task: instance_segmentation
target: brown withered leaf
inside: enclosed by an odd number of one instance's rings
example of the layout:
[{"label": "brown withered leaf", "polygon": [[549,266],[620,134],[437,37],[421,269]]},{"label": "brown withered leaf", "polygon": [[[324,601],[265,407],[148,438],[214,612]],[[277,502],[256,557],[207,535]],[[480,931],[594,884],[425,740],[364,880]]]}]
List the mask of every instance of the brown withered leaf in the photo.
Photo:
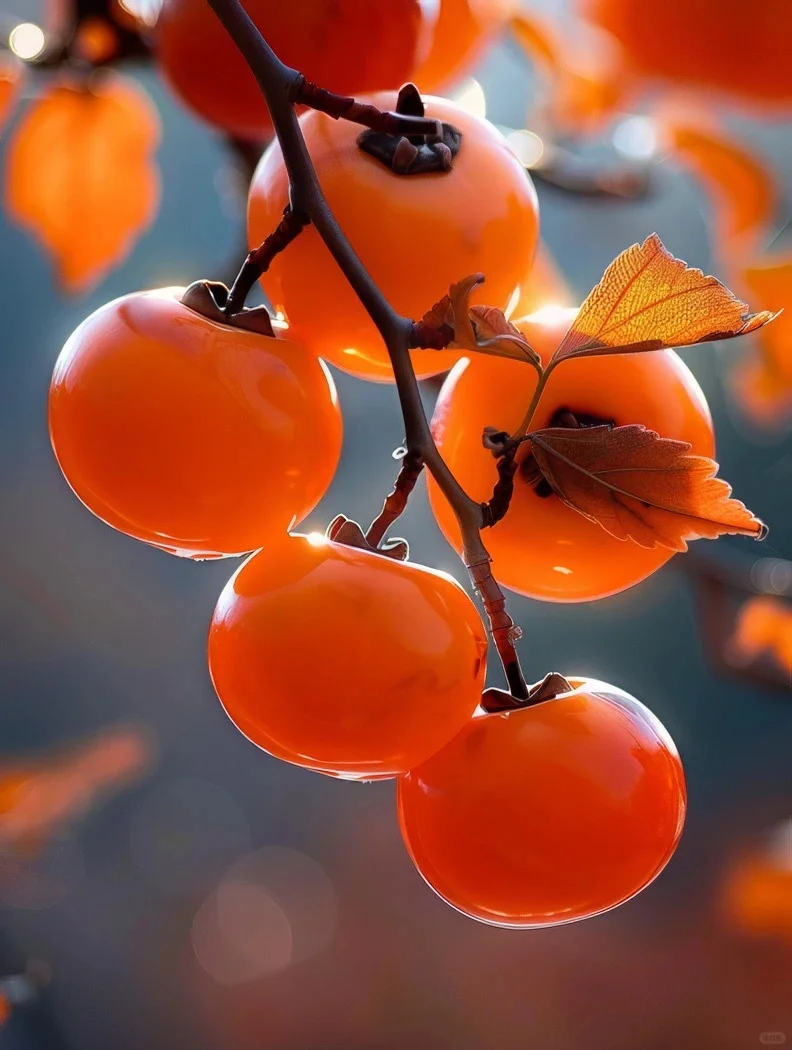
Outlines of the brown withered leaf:
[{"label": "brown withered leaf", "polygon": [[474,289],[485,281],[483,274],[474,274],[451,286],[449,292],[424,315],[422,322],[426,327],[437,328],[447,324],[454,330],[454,340],[448,344],[450,349],[458,349],[508,358],[530,363],[541,369],[540,357],[516,327],[510,323],[500,309],[484,305],[469,305]]},{"label": "brown withered leaf", "polygon": [[713,460],[692,454],[688,443],[662,437],[638,424],[618,427],[600,426],[579,429],[549,428],[532,434],[532,453],[538,467],[556,494],[569,506],[601,526],[614,537],[649,548],[660,546],[677,551],[687,550],[687,539],[715,538],[724,533],[741,534],[763,540],[767,527],[737,500],[730,498],[731,486],[715,477],[718,467]]},{"label": "brown withered leaf", "polygon": [[606,270],[602,278],[583,303],[572,326],[556,350],[552,361],[557,362],[566,358],[604,354],[641,352],[730,338],[751,332],[768,323],[775,315],[768,311],[750,314],[747,306],[715,278],[689,267],[666,250],[657,234],[652,234],[641,244],[635,244],[620,254]]}]

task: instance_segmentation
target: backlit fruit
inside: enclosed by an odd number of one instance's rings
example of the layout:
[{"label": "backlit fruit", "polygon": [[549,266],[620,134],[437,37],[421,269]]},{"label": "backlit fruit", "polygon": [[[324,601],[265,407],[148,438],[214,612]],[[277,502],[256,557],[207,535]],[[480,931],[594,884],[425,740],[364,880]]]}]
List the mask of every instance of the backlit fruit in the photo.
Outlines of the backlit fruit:
[{"label": "backlit fruit", "polygon": [[[538,208],[533,184],[497,129],[445,100],[426,98],[426,114],[453,124],[462,132],[462,143],[450,172],[399,175],[357,146],[360,128],[313,111],[302,116],[300,122],[326,198],[339,223],[382,292],[403,316],[418,319],[448,292],[450,284],[473,272],[486,274],[486,302],[505,310],[527,280],[538,237]],[[295,336],[323,358],[361,378],[388,381],[393,377],[382,339],[314,228],[310,227],[274,261],[261,281],[270,300],[287,316]],[[279,145],[273,144],[263,156],[252,182],[249,209],[250,243],[259,244],[277,225],[288,199],[288,181]],[[414,350],[412,359],[419,377],[446,371],[459,355],[450,351]],[[396,95],[383,93],[369,100],[384,110],[395,108]]]},{"label": "backlit fruit", "polygon": [[[523,470],[517,469],[513,499],[505,518],[485,533],[485,542],[493,559],[496,578],[508,588],[538,599],[561,601],[592,600],[615,594],[645,579],[673,556],[665,547],[645,548],[631,541],[618,540],[541,487],[532,487]],[[637,354],[569,359],[558,366],[550,376],[530,429],[546,427],[565,408],[585,422],[599,420],[623,424],[641,424],[663,436],[689,442],[695,454],[712,457],[715,451],[712,423],[706,401],[692,373],[672,350]],[[444,459],[466,491],[477,501],[489,499],[497,477],[494,458],[482,445],[481,434],[487,425],[514,433],[523,421],[537,383],[537,374],[528,364],[481,356],[458,362],[442,387],[433,421],[433,431]],[[549,311],[521,321],[518,326],[546,363],[571,322],[575,311]],[[428,482],[431,505],[438,523],[450,542],[461,550],[458,527],[448,504],[430,477]],[[523,463],[529,451],[527,442],[518,454],[518,462]]]},{"label": "backlit fruit", "polygon": [[445,89],[470,69],[504,24],[515,4],[514,0],[440,0],[439,12],[429,53],[414,73],[414,80],[422,91],[435,92]]},{"label": "backlit fruit", "polygon": [[49,400],[50,433],[56,457],[72,489],[90,510],[120,531],[178,554],[199,557],[239,554],[257,548],[301,519],[316,505],[331,481],[340,455],[342,424],[333,383],[322,363],[296,342],[263,336],[211,321],[178,301],[183,288],[132,294],[105,305],[81,324],[68,340],[55,366]]},{"label": "backlit fruit", "polygon": [[398,808],[403,837],[414,863],[429,885],[446,901],[464,913],[492,925],[518,927],[547,926],[574,921],[609,910],[634,896],[657,876],[673,854],[683,829],[686,801],[683,770],[675,745],[657,718],[633,697],[615,687],[591,680],[572,680],[573,691],[522,710],[476,716],[445,748],[398,781]]},{"label": "backlit fruit", "polygon": [[635,71],[645,77],[667,80],[679,86],[691,86],[708,91],[715,89],[749,102],[765,105],[789,102],[792,98],[792,69],[788,57],[788,42],[792,26],[792,6],[788,0],[757,0],[747,8],[743,0],[665,0],[661,3],[637,3],[633,0],[584,0],[584,10],[620,40]]},{"label": "backlit fruit", "polygon": [[485,671],[486,635],[476,609],[462,588],[446,574],[332,542],[319,535],[285,537],[249,559],[231,579],[218,600],[209,635],[209,665],[217,693],[233,722],[249,739],[277,758],[338,777],[369,780],[398,775],[432,755],[466,724],[480,700]]},{"label": "backlit fruit", "polygon": [[[282,0],[245,0],[245,9],[281,60],[302,72],[308,80],[346,96],[397,87],[410,78],[414,65],[428,45],[432,22],[428,0],[300,0],[297,4]],[[201,0],[165,0],[157,28],[157,53],[160,66],[171,87],[190,108],[208,122],[240,138],[262,140],[273,133],[268,111],[254,76],[209,4]]]}]

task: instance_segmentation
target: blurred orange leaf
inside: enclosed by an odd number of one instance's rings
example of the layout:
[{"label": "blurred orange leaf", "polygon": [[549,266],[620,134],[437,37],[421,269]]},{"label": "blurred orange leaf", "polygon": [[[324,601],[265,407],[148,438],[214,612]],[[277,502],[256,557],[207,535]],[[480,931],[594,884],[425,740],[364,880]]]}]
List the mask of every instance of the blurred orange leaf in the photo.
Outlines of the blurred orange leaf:
[{"label": "blurred orange leaf", "polygon": [[539,65],[549,83],[550,97],[547,114],[554,129],[562,128],[567,131],[592,131],[616,111],[631,87],[621,45],[610,33],[581,19],[573,19],[567,14],[562,24],[543,15],[523,11],[512,17],[510,25],[515,39],[532,61]]},{"label": "blurred orange leaf", "polygon": [[747,600],[739,611],[731,644],[733,656],[741,662],[750,662],[765,655],[769,656],[782,670],[789,674],[792,682],[792,607],[777,598],[758,596]]},{"label": "blurred orange leaf", "polygon": [[630,539],[647,549],[659,546],[678,551],[687,550],[687,539],[714,538],[724,533],[741,534],[760,539],[766,535],[766,528],[741,502],[730,498],[731,488],[725,481],[716,478],[717,464],[708,458],[692,455],[688,443],[665,438],[637,424],[619,427],[599,426],[578,429],[548,428],[531,434],[533,458],[551,487],[564,502],[620,540]]},{"label": "blurred orange leaf", "polygon": [[585,300],[573,324],[554,354],[555,363],[566,358],[602,354],[639,352],[689,345],[747,334],[768,323],[775,316],[769,312],[749,314],[746,306],[715,278],[689,267],[666,250],[657,234],[652,234],[641,244],[634,244],[619,255],[606,270],[601,280]]},{"label": "blurred orange leaf", "polygon": [[147,736],[136,729],[125,728],[107,732],[70,752],[0,769],[0,846],[35,851],[54,833],[89,809],[104,795],[140,775],[151,761],[152,748]]},{"label": "blurred orange leaf", "polygon": [[714,211],[715,236],[719,251],[728,256],[745,250],[746,237],[759,234],[773,218],[778,204],[778,185],[768,166],[745,146],[713,124],[686,120],[681,116],[671,116],[664,122],[675,157],[701,181],[711,200]]},{"label": "blurred orange leaf", "polygon": [[25,68],[23,64],[9,56],[0,56],[0,129],[4,126],[12,112],[24,80]]},{"label": "blurred orange leaf", "polygon": [[71,292],[85,291],[126,258],[141,231],[154,219],[159,201],[159,176],[153,158],[160,136],[159,116],[147,95],[134,81],[116,76],[104,78],[95,88],[77,88],[60,82],[31,104],[10,145],[6,183],[6,205],[13,219],[34,233],[53,256],[62,285]]},{"label": "blurred orange leaf", "polygon": [[447,324],[453,331],[455,338],[447,345],[452,349],[459,349],[508,358],[530,363],[540,368],[540,358],[517,328],[508,321],[502,311],[494,307],[479,305],[470,306],[470,299],[474,289],[484,282],[483,274],[474,274],[451,286],[450,291],[423,316],[422,323],[425,327],[435,329]]}]

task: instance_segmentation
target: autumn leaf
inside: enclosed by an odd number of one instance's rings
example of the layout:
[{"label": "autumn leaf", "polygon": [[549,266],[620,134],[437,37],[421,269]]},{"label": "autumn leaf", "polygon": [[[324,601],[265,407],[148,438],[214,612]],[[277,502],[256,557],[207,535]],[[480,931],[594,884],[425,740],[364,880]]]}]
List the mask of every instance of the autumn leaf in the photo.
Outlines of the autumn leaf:
[{"label": "autumn leaf", "polygon": [[700,180],[710,199],[714,214],[714,229],[720,253],[727,256],[746,252],[746,238],[759,235],[774,216],[778,202],[778,186],[768,167],[745,146],[712,123],[710,118],[690,120],[679,114],[669,113],[664,121],[674,158]]},{"label": "autumn leaf", "polygon": [[134,81],[115,76],[103,79],[94,89],[78,88],[58,82],[31,105],[11,142],[6,182],[6,205],[13,219],[36,235],[54,259],[61,284],[71,292],[85,291],[126,258],[141,231],[154,219],[159,201],[159,176],[152,158],[160,136],[159,115],[146,94]]},{"label": "autumn leaf", "polygon": [[484,282],[483,274],[474,274],[451,286],[450,291],[423,316],[421,324],[426,328],[436,329],[445,325],[451,328],[454,334],[452,341],[447,344],[450,349],[459,349],[532,363],[534,367],[541,368],[540,358],[517,328],[508,321],[502,311],[490,306],[470,305],[470,299],[474,289]]},{"label": "autumn leaf", "polygon": [[748,308],[715,278],[687,266],[668,252],[656,234],[651,234],[642,245],[635,244],[618,256],[583,303],[572,326],[557,349],[552,360],[556,363],[567,358],[603,354],[643,352],[729,338],[755,331],[774,318],[771,312],[747,313]]},{"label": "autumn leaf", "polygon": [[531,434],[531,450],[537,466],[551,487],[564,502],[620,540],[629,539],[646,548],[661,546],[676,551],[687,550],[687,539],[714,538],[724,533],[741,534],[761,540],[767,533],[766,527],[741,502],[730,498],[731,488],[725,481],[716,478],[717,464],[708,458],[691,454],[689,443],[664,438],[638,424],[618,427],[600,426],[579,429],[549,428]]}]

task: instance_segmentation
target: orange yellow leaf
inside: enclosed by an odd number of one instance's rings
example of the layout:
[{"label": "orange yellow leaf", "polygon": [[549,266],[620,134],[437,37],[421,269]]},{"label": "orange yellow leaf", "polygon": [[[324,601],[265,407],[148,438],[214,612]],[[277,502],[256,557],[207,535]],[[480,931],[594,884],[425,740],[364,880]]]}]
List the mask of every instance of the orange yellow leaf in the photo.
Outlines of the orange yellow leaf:
[{"label": "orange yellow leaf", "polygon": [[449,294],[439,301],[422,319],[422,324],[429,328],[438,328],[446,324],[454,331],[454,339],[447,344],[450,349],[458,349],[508,358],[530,363],[537,368],[541,368],[539,356],[516,327],[508,321],[502,311],[494,307],[469,304],[472,293],[484,280],[483,274],[474,274],[451,286]]},{"label": "orange yellow leaf", "polygon": [[725,481],[716,478],[717,464],[708,458],[692,455],[688,443],[664,438],[638,424],[618,427],[600,426],[579,429],[549,428],[531,434],[533,459],[551,487],[564,502],[620,540],[629,539],[646,548],[661,546],[676,551],[686,551],[688,539],[713,538],[725,533],[741,534],[762,540],[768,530],[741,502],[730,498],[731,488]]},{"label": "orange yellow leaf", "polygon": [[748,313],[748,307],[715,278],[689,267],[666,250],[657,234],[652,234],[641,244],[635,244],[620,254],[606,270],[601,280],[585,300],[571,328],[555,352],[553,360],[597,354],[639,352],[729,338],[754,331],[774,318],[770,312]]},{"label": "orange yellow leaf", "polygon": [[701,181],[712,203],[716,246],[721,255],[728,257],[746,251],[746,238],[759,235],[773,218],[778,204],[779,191],[777,183],[768,166],[745,146],[713,124],[685,120],[679,117],[671,117],[666,122],[666,129],[675,158]]},{"label": "orange yellow leaf", "polygon": [[159,201],[159,176],[153,157],[161,135],[158,113],[144,91],[133,81],[112,75],[90,90],[58,83],[31,105],[11,142],[6,180],[6,204],[12,218],[35,235],[54,258],[61,285],[71,292],[86,290],[127,257],[140,233],[154,219]]}]

